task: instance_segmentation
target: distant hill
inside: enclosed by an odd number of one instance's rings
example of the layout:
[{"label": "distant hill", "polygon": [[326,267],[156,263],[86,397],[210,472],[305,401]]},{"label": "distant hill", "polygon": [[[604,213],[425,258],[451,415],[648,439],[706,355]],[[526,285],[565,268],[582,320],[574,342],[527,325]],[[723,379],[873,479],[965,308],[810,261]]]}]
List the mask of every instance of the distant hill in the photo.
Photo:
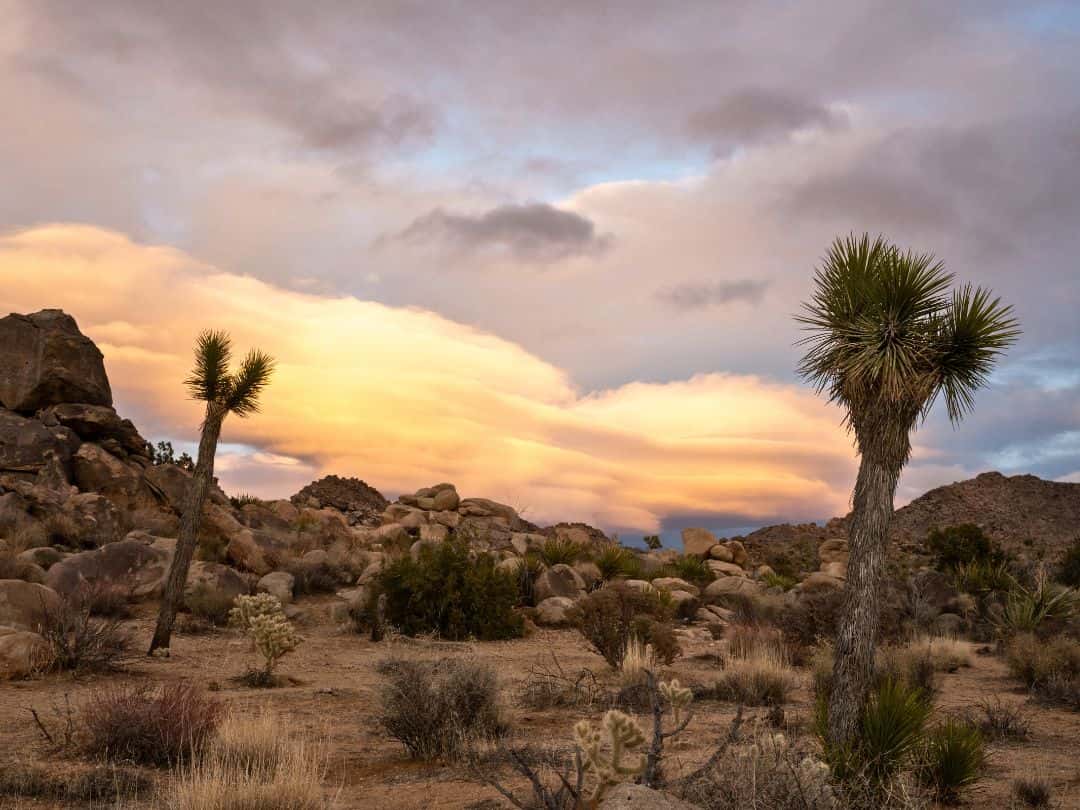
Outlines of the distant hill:
[{"label": "distant hill", "polygon": [[[1004,549],[1019,556],[1055,559],[1080,535],[1080,484],[1049,481],[1031,475],[1005,476],[997,472],[986,472],[972,479],[942,486],[929,491],[895,512],[891,529],[891,554],[918,554],[924,550],[927,535],[932,529],[964,523],[977,524]],[[849,516],[833,519],[824,524],[783,524],[765,527],[740,538],[756,559],[770,560],[782,555],[798,568],[813,570],[816,566],[816,548],[823,540],[834,537],[847,537]]]}]

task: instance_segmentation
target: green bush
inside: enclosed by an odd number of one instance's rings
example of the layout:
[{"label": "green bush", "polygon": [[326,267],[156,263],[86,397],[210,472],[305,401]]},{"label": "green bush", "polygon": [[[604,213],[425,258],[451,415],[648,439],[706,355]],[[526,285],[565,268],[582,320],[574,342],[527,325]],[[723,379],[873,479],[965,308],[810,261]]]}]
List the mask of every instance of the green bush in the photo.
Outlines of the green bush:
[{"label": "green bush", "polygon": [[516,573],[520,604],[527,607],[536,606],[535,585],[537,579],[546,567],[538,555],[530,552],[525,555],[516,569]]},{"label": "green bush", "polygon": [[931,790],[938,801],[947,804],[958,804],[961,792],[975,783],[981,776],[987,761],[983,737],[978,729],[960,720],[947,719],[927,733],[915,773],[919,781]]},{"label": "green bush", "polygon": [[694,556],[681,555],[664,567],[671,576],[677,577],[694,584],[704,585],[713,581],[715,577],[704,560]]},{"label": "green bush", "polygon": [[762,579],[768,587],[777,587],[784,591],[788,591],[795,587],[799,582],[797,578],[793,576],[784,575],[773,572],[765,573]]},{"label": "green bush", "polygon": [[1055,625],[1070,620],[1076,608],[1076,594],[1072,589],[1066,588],[1041,580],[1029,589],[1015,582],[1008,595],[1004,609],[999,622],[999,630],[1005,635],[1056,629]]},{"label": "green bush", "polygon": [[1010,573],[1008,563],[1003,560],[996,561],[990,560],[973,560],[955,567],[953,575],[956,588],[962,592],[974,595],[979,595],[1010,590],[1016,582]]},{"label": "green bush", "polygon": [[[668,624],[673,617],[674,609],[670,599],[655,590],[641,591],[630,588],[621,583],[614,583],[591,593],[580,599],[568,612],[568,617],[582,635],[614,670],[620,667],[630,640],[635,633],[641,635],[648,626],[642,619],[648,619],[663,625]],[[640,638],[648,643],[649,638]]]},{"label": "green bush", "polygon": [[1065,552],[1062,558],[1058,575],[1059,582],[1071,588],[1080,588],[1080,537],[1072,542],[1072,544]]},{"label": "green bush", "polygon": [[582,557],[584,553],[582,546],[571,540],[554,537],[546,539],[539,552],[540,559],[549,567],[559,564],[571,565]]},{"label": "green bush", "polygon": [[421,547],[417,559],[405,555],[387,565],[377,578],[373,596],[385,595],[385,620],[407,636],[434,632],[447,639],[458,640],[473,637],[482,640],[502,639],[521,636],[524,620],[513,610],[519,599],[518,582],[515,574],[498,570],[494,557],[486,553],[472,556],[465,542],[452,538],[438,545]]},{"label": "green bush", "polygon": [[640,564],[635,555],[628,549],[615,543],[611,543],[603,546],[593,557],[593,561],[597,566],[604,581],[610,581],[619,577],[630,577],[639,572]]},{"label": "green bush", "polygon": [[973,524],[962,524],[933,530],[928,534],[927,545],[936,558],[936,565],[939,570],[949,570],[974,561],[985,561],[998,562],[1004,559],[1004,555],[997,550],[981,528]]}]

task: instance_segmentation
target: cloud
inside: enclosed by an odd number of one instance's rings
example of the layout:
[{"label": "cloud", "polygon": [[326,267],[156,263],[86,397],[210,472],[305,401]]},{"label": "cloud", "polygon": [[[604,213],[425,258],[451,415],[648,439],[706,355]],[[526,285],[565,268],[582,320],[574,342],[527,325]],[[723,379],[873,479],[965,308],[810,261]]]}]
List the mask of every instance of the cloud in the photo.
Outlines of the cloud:
[{"label": "cloud", "polygon": [[598,235],[593,221],[577,213],[560,209],[548,204],[503,204],[479,215],[462,215],[436,209],[414,221],[389,240],[414,244],[443,243],[460,250],[477,253],[507,254],[526,262],[549,263],[570,257],[600,253],[608,247],[612,237]]},{"label": "cloud", "polygon": [[694,137],[709,142],[720,152],[735,146],[785,136],[793,131],[808,127],[835,128],[846,125],[847,121],[844,115],[817,102],[802,98],[790,92],[752,88],[733,93],[717,104],[698,111],[691,115],[687,123],[687,132]]},{"label": "cloud", "polygon": [[757,304],[761,302],[768,287],[769,281],[744,280],[713,282],[688,282],[664,288],[657,292],[657,297],[666,304],[678,310],[687,311],[710,309],[735,302]]},{"label": "cloud", "polygon": [[139,245],[118,234],[84,226],[54,225],[0,238],[0,278],[7,308],[25,312],[52,305],[70,311],[102,349],[119,406],[149,435],[192,441],[201,412],[182,390],[194,336],[204,327],[227,327],[239,350],[258,345],[278,358],[278,367],[260,415],[226,422],[224,440],[255,449],[248,453],[227,452],[220,469],[225,489],[288,496],[306,478],[328,472],[361,476],[389,493],[409,490],[440,480],[453,480],[465,495],[489,496],[514,504],[539,523],[574,518],[604,525],[654,531],[668,514],[699,514],[745,526],[784,517],[825,517],[843,508],[852,476],[852,450],[836,412],[804,389],[747,375],[705,374],[667,384],[636,382],[586,394],[577,390],[565,372],[509,342],[420,309],[391,307],[354,298],[307,295],[222,271],[169,248]]}]

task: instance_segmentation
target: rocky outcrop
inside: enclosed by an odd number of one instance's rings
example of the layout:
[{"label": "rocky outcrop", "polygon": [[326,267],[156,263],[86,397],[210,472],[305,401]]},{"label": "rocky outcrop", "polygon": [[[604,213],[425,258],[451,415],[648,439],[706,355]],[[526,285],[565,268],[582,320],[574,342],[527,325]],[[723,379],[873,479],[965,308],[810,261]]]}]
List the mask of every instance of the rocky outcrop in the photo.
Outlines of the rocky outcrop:
[{"label": "rocky outcrop", "polygon": [[49,648],[43,637],[35,632],[20,630],[9,627],[0,626],[0,679],[8,679],[25,677],[33,674],[46,664],[49,658]]},{"label": "rocky outcrop", "polygon": [[73,402],[112,406],[112,396],[101,353],[95,344],[80,332],[74,319],[60,310],[48,309],[28,315],[11,314],[0,321],[0,405],[8,409],[25,413],[31,413],[54,404]]},{"label": "rocky outcrop", "polygon": [[72,555],[50,567],[45,583],[60,594],[69,594],[82,586],[91,586],[101,583],[121,588],[132,598],[156,597],[160,595],[175,548],[175,540],[154,537],[143,533],[133,533],[121,541],[111,543],[95,550]]},{"label": "rocky outcrop", "polygon": [[320,509],[326,507],[333,508],[346,515],[350,525],[379,526],[379,517],[389,504],[386,498],[377,490],[360,479],[329,475],[307,485],[290,499],[296,505]]},{"label": "rocky outcrop", "polygon": [[56,592],[44,585],[17,580],[0,580],[0,626],[22,631],[39,632],[47,614],[59,610],[60,600]]},{"label": "rocky outcrop", "polygon": [[66,468],[80,444],[79,437],[69,428],[61,426],[50,427],[35,419],[22,416],[10,410],[0,409],[0,473],[7,472],[33,476],[43,469],[51,453]]}]

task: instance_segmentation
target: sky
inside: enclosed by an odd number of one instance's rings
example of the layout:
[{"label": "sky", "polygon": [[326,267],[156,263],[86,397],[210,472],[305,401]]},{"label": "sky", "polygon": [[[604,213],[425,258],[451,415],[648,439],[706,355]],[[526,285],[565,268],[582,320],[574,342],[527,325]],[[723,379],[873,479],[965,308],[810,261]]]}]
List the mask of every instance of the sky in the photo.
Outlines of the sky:
[{"label": "sky", "polygon": [[819,520],[847,512],[857,459],[839,413],[798,379],[797,314],[820,258],[835,235],[867,231],[939,257],[958,279],[988,285],[1014,307],[1025,331],[958,430],[937,410],[917,432],[897,500],[991,469],[1080,482],[1080,8],[1071,2],[679,2],[355,2],[95,0],[0,0],[0,311],[62,307],[102,347],[118,407],[147,437],[192,446],[200,416],[181,386],[200,329],[227,328],[240,351],[258,345],[280,360],[261,415],[227,421],[217,471],[226,490],[280,498],[326,472],[358,476],[391,495],[449,479],[462,493],[512,503],[537,523],[579,519],[630,536],[704,525],[724,533],[780,521]]}]

